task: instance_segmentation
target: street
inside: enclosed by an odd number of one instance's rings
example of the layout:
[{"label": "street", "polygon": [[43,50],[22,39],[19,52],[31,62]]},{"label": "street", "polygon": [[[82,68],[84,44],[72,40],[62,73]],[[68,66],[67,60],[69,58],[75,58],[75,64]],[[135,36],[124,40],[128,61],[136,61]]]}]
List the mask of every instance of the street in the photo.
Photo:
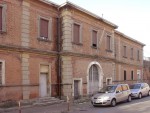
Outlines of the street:
[{"label": "street", "polygon": [[[107,106],[105,107],[93,107],[90,102],[77,104],[71,105],[69,113],[150,113],[150,97],[144,97],[141,99],[133,99],[132,102],[123,102],[116,105],[118,106],[114,107]],[[67,111],[68,107],[67,109],[67,103],[63,103],[63,104],[52,105],[48,106],[33,107],[27,108],[23,108],[21,113],[67,113],[63,111]],[[17,109],[16,110],[12,110],[0,112],[1,113],[19,113]]]}]

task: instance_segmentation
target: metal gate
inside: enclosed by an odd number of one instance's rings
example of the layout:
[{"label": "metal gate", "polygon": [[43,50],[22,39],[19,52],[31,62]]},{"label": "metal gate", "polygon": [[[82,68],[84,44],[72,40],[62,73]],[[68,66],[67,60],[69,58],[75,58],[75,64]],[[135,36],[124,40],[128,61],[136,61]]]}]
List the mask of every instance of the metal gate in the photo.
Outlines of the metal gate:
[{"label": "metal gate", "polygon": [[92,65],[90,68],[89,73],[89,95],[91,95],[95,93],[99,90],[99,76],[98,69],[96,65]]}]

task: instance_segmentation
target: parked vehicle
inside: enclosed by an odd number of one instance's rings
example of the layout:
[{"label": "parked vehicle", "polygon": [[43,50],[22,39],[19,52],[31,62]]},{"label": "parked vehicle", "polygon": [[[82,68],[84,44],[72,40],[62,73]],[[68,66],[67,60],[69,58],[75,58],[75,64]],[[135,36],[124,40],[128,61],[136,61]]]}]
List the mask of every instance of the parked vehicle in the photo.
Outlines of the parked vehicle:
[{"label": "parked vehicle", "polygon": [[91,98],[91,102],[93,106],[104,105],[102,106],[106,105],[110,105],[114,107],[115,105],[116,107],[116,103],[127,100],[128,101],[130,102],[131,100],[131,92],[128,84],[116,84],[114,85],[109,85],[103,88],[96,94]]},{"label": "parked vehicle", "polygon": [[131,94],[132,99],[133,98],[137,98],[141,99],[143,95],[144,96],[150,96],[150,88],[148,84],[146,83],[136,83],[131,85],[130,84]]}]

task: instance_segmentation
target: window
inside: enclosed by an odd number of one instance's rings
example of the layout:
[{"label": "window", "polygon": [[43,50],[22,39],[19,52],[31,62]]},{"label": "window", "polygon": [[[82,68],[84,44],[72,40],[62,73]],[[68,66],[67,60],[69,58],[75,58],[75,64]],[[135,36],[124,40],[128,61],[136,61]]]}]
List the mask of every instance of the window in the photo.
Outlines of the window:
[{"label": "window", "polygon": [[124,69],[124,80],[126,80],[126,71]]},{"label": "window", "polygon": [[124,91],[129,90],[128,86],[126,85],[122,85],[123,92]]},{"label": "window", "polygon": [[108,85],[112,84],[112,78],[106,78],[106,85]]},{"label": "window", "polygon": [[137,54],[137,60],[140,60],[140,53],[138,49]]},{"label": "window", "polygon": [[111,51],[111,36],[107,35],[107,50],[110,51]]},{"label": "window", "polygon": [[131,72],[131,80],[135,79],[134,78],[134,74],[132,70]]},{"label": "window", "polygon": [[74,23],[73,26],[73,43],[76,44],[81,44],[81,25],[80,24]]},{"label": "window", "polygon": [[97,48],[97,31],[93,30],[92,31],[92,47]]},{"label": "window", "polygon": [[133,48],[131,48],[131,59],[133,59]]},{"label": "window", "polygon": [[118,86],[116,90],[116,92],[122,92],[122,87],[120,86]]},{"label": "window", "polygon": [[51,40],[52,33],[51,29],[52,23],[51,19],[48,19],[40,17],[39,22],[39,39],[44,40]]},{"label": "window", "polygon": [[0,61],[0,85],[3,85],[4,83],[4,61]]},{"label": "window", "polygon": [[6,5],[7,4],[0,4],[0,33],[6,32],[6,7],[7,9]]},{"label": "window", "polygon": [[126,50],[126,46],[123,46],[123,57],[127,58],[125,57],[127,57]]}]

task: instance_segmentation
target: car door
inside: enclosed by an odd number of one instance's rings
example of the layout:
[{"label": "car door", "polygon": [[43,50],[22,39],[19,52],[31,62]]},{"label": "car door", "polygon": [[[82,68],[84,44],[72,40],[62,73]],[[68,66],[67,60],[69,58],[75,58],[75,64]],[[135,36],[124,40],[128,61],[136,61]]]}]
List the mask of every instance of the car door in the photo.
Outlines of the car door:
[{"label": "car door", "polygon": [[148,95],[149,87],[147,83],[144,84],[145,93],[146,97]]},{"label": "car door", "polygon": [[116,97],[115,95],[117,102],[119,102],[123,100],[123,96],[122,87],[120,84],[116,89]]},{"label": "car door", "polygon": [[145,84],[142,84],[141,87],[141,91],[143,96],[145,96],[147,92],[146,93],[146,89]]},{"label": "car door", "polygon": [[123,92],[122,90],[123,94],[123,100],[127,100],[130,92],[127,85],[123,84],[125,85],[122,85],[122,86]]}]

